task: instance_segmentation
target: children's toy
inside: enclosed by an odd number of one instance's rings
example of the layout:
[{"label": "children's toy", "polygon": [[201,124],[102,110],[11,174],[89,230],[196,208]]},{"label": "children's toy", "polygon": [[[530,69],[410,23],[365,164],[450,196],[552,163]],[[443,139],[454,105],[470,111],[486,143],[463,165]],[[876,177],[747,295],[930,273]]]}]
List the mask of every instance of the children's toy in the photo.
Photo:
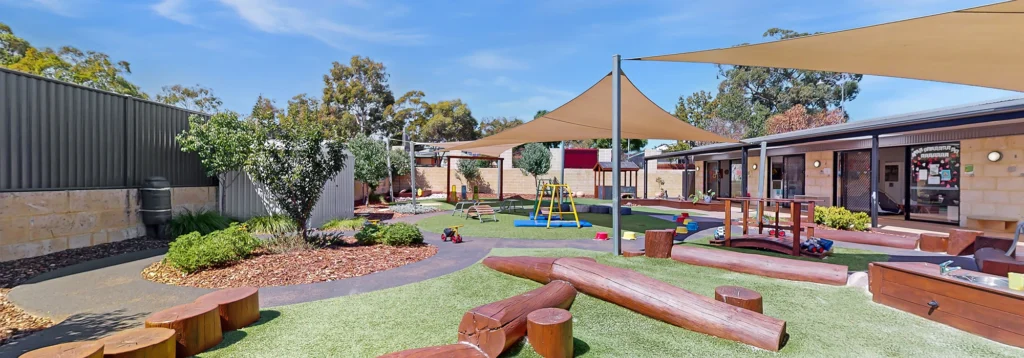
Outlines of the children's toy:
[{"label": "children's toy", "polygon": [[[538,189],[538,196],[534,212],[531,216],[532,220],[514,220],[514,227],[538,227],[544,219],[544,227],[548,228],[555,227],[569,227],[574,226],[578,228],[592,226],[589,222],[581,221],[578,215],[570,187],[566,184],[553,184],[546,182]],[[547,210],[542,210],[541,205],[546,197],[549,198]],[[570,212],[573,216],[574,220],[558,220],[566,217]],[[563,201],[568,198],[568,211],[564,210]]]},{"label": "children's toy", "polygon": [[442,241],[445,242],[450,241],[454,243],[461,243],[464,241],[458,231],[463,225],[457,225],[455,226],[448,227],[443,230],[442,237]]},{"label": "children's toy", "polygon": [[594,240],[605,241],[609,240],[608,239],[608,233],[606,232],[597,232]]},{"label": "children's toy", "polygon": [[623,234],[623,239],[626,240],[636,240],[636,233],[631,231],[625,231]]},{"label": "children's toy", "polygon": [[831,251],[833,244],[832,240],[828,240],[819,238],[811,238],[806,240],[801,243],[801,250],[806,251],[811,253],[815,253],[819,254]]},{"label": "children's toy", "polygon": [[724,227],[720,227],[718,228],[717,228],[714,235],[714,239],[717,240],[724,240],[725,234],[725,229]]}]

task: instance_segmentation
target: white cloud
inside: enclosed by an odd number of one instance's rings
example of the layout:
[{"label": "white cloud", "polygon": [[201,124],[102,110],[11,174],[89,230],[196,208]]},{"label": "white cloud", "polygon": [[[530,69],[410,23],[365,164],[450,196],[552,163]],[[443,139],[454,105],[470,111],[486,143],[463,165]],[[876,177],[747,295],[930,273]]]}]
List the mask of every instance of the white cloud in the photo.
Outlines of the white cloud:
[{"label": "white cloud", "polygon": [[9,3],[15,6],[34,8],[41,9],[61,16],[70,17],[77,17],[81,15],[81,9],[82,5],[87,5],[84,1],[62,0],[39,0],[21,1],[16,0],[12,1],[4,1],[4,3]]},{"label": "white cloud", "polygon": [[[962,105],[978,102],[1009,98],[1020,98],[1023,94],[1015,92],[971,86],[919,81],[891,79],[884,81],[876,82],[869,92],[861,92],[867,95],[871,95],[872,99],[862,98],[850,102],[851,117],[855,119],[869,119]],[[876,101],[874,97],[880,97]],[[868,87],[863,88],[868,91]]]},{"label": "white cloud", "polygon": [[159,15],[179,23],[190,25],[194,24],[194,17],[186,11],[188,6],[185,0],[163,0],[151,6],[151,9]]},{"label": "white cloud", "polygon": [[461,58],[461,62],[469,66],[480,69],[491,70],[524,70],[528,68],[525,62],[515,59],[505,54],[501,51],[487,50],[480,50]]},{"label": "white cloud", "polygon": [[367,29],[338,22],[322,16],[313,10],[308,10],[281,4],[274,0],[219,0],[224,4],[235,11],[241,18],[259,30],[270,33],[293,34],[309,36],[336,47],[340,46],[340,42],[346,38],[370,42],[381,42],[399,44],[413,44],[425,39],[426,35],[397,31],[381,31]]}]

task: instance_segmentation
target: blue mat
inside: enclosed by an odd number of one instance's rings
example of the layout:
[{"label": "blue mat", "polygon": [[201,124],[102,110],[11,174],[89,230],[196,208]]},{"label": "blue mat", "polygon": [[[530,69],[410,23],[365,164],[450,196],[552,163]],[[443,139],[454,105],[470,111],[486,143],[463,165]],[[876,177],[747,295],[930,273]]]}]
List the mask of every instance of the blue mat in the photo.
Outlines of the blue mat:
[{"label": "blue mat", "polygon": [[[535,217],[533,213],[529,213],[529,219],[532,220],[542,220],[546,221],[547,219],[547,215],[542,214],[537,217]],[[552,217],[553,220],[561,220],[561,216],[557,214]]]},{"label": "blue mat", "polygon": [[[547,221],[543,220],[514,220],[514,227],[547,227]],[[550,227],[576,227],[576,222],[572,221],[565,221],[557,220],[559,221],[552,220]],[[589,222],[584,220],[580,220],[580,227],[592,227],[592,224]]]}]

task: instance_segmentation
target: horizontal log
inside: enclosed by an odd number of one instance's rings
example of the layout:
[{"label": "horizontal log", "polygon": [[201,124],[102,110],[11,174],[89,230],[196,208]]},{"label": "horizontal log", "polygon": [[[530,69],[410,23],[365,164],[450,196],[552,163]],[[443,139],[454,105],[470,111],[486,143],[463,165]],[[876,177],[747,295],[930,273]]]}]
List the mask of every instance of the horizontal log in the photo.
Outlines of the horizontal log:
[{"label": "horizontal log", "polygon": [[919,236],[909,236],[893,233],[886,233],[870,231],[854,231],[830,229],[819,227],[815,232],[815,237],[836,241],[861,244],[890,247],[913,250],[917,248]]},{"label": "horizontal log", "polygon": [[711,267],[737,272],[789,280],[810,282],[840,286],[846,285],[848,274],[848,266],[775,257],[756,254],[749,254],[716,249],[708,249],[690,246],[680,246],[673,249],[672,259],[693,265]]},{"label": "horizontal log", "polygon": [[509,274],[527,272],[534,276],[542,276],[569,282],[581,292],[659,320],[687,329],[747,344],[767,350],[778,351],[785,342],[786,337],[784,321],[723,303],[662,282],[630,270],[600,264],[593,261],[570,258],[557,259],[551,265],[551,272],[545,276],[516,266],[528,265],[532,260],[528,257],[494,258],[488,266]]},{"label": "horizontal log", "polygon": [[528,314],[536,310],[544,308],[569,308],[574,301],[577,291],[568,282],[555,280],[548,283],[544,286],[517,296],[477,307],[471,310],[464,315],[459,325],[458,342],[475,345],[489,357],[496,357],[526,335]]},{"label": "horizontal log", "polygon": [[458,343],[449,345],[427,347],[395,352],[379,356],[379,358],[488,358],[477,346],[464,343]]},{"label": "horizontal log", "polygon": [[[515,260],[507,260],[507,257],[490,256],[484,259],[482,263],[489,268],[515,276],[532,280],[544,284],[548,283],[552,280],[549,276],[551,271],[551,265],[560,257],[535,257],[517,256]],[[579,257],[579,259],[589,260],[596,262],[593,258]]]}]

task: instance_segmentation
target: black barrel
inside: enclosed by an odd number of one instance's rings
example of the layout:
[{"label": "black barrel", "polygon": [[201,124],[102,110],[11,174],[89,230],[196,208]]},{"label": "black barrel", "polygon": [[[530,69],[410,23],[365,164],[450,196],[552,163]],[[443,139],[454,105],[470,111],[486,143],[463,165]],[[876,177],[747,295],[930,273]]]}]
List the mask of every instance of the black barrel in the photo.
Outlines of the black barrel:
[{"label": "black barrel", "polygon": [[140,191],[141,195],[141,214],[144,225],[159,225],[169,223],[172,213],[171,192],[171,188],[169,180],[163,177],[156,176],[146,178]]}]

